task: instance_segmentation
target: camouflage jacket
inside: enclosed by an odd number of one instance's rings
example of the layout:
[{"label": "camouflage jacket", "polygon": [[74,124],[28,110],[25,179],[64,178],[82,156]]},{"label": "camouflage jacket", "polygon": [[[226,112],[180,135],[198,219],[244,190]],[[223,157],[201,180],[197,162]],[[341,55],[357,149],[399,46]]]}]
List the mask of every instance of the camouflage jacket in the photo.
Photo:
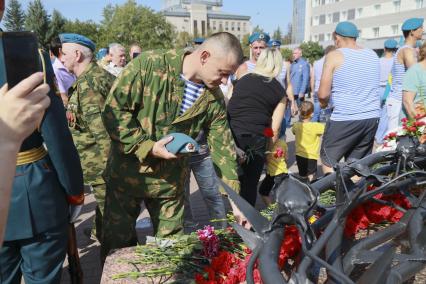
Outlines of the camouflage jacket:
[{"label": "camouflage jacket", "polygon": [[[181,183],[188,168],[188,156],[182,156],[174,160],[166,160],[155,158],[149,154],[155,142],[170,133],[181,132],[195,138],[202,129],[207,130],[207,139],[218,175],[234,189],[239,191],[239,185],[236,171],[237,165],[233,138],[227,121],[225,104],[220,88],[206,90],[185,113],[179,115],[185,83],[180,77],[184,55],[184,51],[163,50],[145,52],[132,61],[123,71],[114,84],[105,104],[103,115],[104,123],[112,139],[111,150],[105,174],[105,178],[108,183],[108,177],[120,177],[134,186],[134,194],[141,194],[137,191],[143,190],[142,196],[166,198],[175,196],[183,187]],[[128,191],[133,189],[124,188]]]},{"label": "camouflage jacket", "polygon": [[105,102],[106,97],[110,90],[115,77],[100,67],[96,63],[92,62],[87,67],[85,71],[78,77],[76,81],[69,90],[70,97],[68,110],[75,116],[75,123],[69,126],[79,154],[83,170],[85,184],[91,184],[93,185],[105,183],[102,178],[102,173],[105,167],[110,145],[110,139],[102,121],[101,112]]}]

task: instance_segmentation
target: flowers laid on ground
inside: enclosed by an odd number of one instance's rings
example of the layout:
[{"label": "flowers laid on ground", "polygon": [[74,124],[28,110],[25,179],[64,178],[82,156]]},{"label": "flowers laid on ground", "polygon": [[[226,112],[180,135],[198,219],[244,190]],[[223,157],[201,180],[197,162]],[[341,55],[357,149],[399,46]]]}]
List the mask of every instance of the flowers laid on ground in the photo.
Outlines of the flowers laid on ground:
[{"label": "flowers laid on ground", "polygon": [[[404,213],[391,206],[381,203],[384,201],[398,206],[404,209],[409,209],[411,206],[407,198],[403,194],[397,193],[389,195],[384,195],[382,192],[374,196],[374,198],[380,201],[368,201],[359,205],[351,211],[346,220],[345,233],[346,237],[353,237],[360,230],[367,229],[372,224],[378,224],[386,221],[394,223],[399,221],[402,217]],[[371,186],[367,190],[372,190],[375,188]]]},{"label": "flowers laid on ground", "polygon": [[425,132],[426,124],[426,119],[424,115],[416,115],[414,119],[403,118],[401,119],[402,125],[396,129],[392,132],[388,133],[384,138],[383,145],[378,148],[377,151],[385,151],[392,150],[396,149],[397,143],[397,138],[400,136],[408,136],[417,137],[420,143],[426,143],[426,136]]}]

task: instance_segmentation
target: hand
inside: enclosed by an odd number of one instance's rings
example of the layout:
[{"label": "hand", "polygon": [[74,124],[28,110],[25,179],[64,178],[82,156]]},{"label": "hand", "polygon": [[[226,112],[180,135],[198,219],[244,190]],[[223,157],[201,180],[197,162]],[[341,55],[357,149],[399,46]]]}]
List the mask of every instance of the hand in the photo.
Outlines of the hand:
[{"label": "hand", "polygon": [[177,158],[177,156],[167,150],[165,146],[166,145],[171,142],[174,138],[173,136],[167,136],[169,137],[165,137],[156,142],[155,143],[151,151],[151,153],[154,157],[158,158],[167,159],[165,160]]},{"label": "hand", "polygon": [[23,80],[9,91],[6,83],[0,90],[0,143],[6,142],[19,144],[35,130],[39,125],[44,115],[44,111],[50,104],[50,100],[47,94],[51,88],[46,84],[41,84],[43,80],[43,74],[38,72]]},{"label": "hand", "polygon": [[244,228],[249,229],[251,228],[251,225],[247,219],[238,208],[230,198],[229,199],[230,203],[237,223],[244,227]]},{"label": "hand", "polygon": [[68,125],[71,127],[74,127],[75,125],[76,119],[74,114],[70,111],[66,111],[66,117],[68,121]]},{"label": "hand", "polygon": [[297,115],[298,111],[298,108],[296,103],[294,100],[290,102],[291,106],[290,105],[291,111],[292,116],[293,116]]}]

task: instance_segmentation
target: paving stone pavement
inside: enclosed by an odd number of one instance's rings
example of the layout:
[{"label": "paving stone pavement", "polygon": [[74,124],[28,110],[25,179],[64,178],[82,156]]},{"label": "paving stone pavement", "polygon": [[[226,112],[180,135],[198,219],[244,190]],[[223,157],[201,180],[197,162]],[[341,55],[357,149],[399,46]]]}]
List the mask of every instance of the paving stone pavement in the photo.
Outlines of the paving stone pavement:
[{"label": "paving stone pavement", "polygon": [[[100,244],[97,242],[93,242],[86,237],[83,232],[85,228],[91,228],[93,221],[96,204],[93,194],[87,191],[85,198],[85,203],[78,221],[75,226],[76,226],[77,244],[80,256],[81,265],[83,270],[84,280],[84,284],[96,284],[100,283],[102,273],[100,263]],[[186,231],[194,230],[200,228],[209,223],[209,217],[206,208],[206,206],[198,189],[195,179],[191,176],[190,188],[191,186],[191,194],[190,199],[194,221],[197,226],[190,228],[186,228]],[[288,128],[286,132],[289,152],[288,167],[291,172],[297,172],[297,167],[295,163],[294,151],[294,136]],[[68,272],[68,263],[65,259],[61,283],[64,284],[71,284]],[[138,237],[140,241],[142,241],[146,232],[138,231]],[[257,209],[265,208],[260,198],[258,198]],[[140,219],[148,216],[146,210],[140,214],[139,220]]]}]

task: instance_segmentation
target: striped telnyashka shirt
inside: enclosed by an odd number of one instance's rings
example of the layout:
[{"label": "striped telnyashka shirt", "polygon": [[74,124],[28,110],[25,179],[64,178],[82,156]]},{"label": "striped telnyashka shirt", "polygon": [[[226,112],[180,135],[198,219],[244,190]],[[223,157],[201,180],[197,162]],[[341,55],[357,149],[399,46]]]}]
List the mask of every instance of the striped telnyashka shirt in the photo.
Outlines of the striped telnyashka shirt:
[{"label": "striped telnyashka shirt", "polygon": [[185,81],[185,86],[184,91],[183,98],[180,110],[179,115],[181,115],[192,106],[197,99],[198,99],[205,89],[205,85],[203,84],[199,84],[192,82],[188,80],[182,75],[181,74],[181,79]]},{"label": "striped telnyashka shirt", "polygon": [[388,98],[392,98],[398,101],[402,101],[402,89],[403,79],[407,69],[404,64],[401,64],[398,60],[398,55],[401,50],[405,48],[409,48],[413,49],[414,48],[408,45],[404,45],[398,49],[394,57],[393,65],[391,70],[392,78],[392,83],[391,90],[389,94]]},{"label": "striped telnyashka shirt", "polygon": [[376,53],[370,49],[362,49],[340,48],[338,50],[343,54],[344,60],[343,64],[334,71],[332,86],[332,100],[334,105],[334,109],[330,119],[334,121],[343,121],[360,120],[380,117],[380,102],[379,91],[380,69],[379,59]]}]

